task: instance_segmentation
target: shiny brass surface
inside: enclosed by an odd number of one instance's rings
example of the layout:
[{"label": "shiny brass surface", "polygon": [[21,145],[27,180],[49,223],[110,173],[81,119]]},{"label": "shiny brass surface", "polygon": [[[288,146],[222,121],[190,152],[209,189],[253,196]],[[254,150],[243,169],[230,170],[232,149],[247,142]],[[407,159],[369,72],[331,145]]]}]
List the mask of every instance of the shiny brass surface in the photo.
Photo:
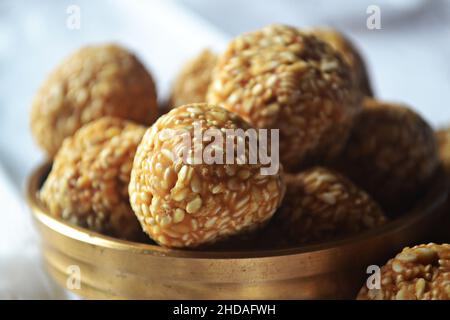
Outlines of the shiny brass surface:
[{"label": "shiny brass surface", "polygon": [[50,164],[45,164],[36,169],[30,178],[27,188],[28,201],[42,238],[45,261],[50,274],[65,288],[71,280],[71,266],[78,266],[81,273],[80,288],[71,289],[76,294],[85,298],[148,299],[329,299],[346,298],[353,299],[367,277],[366,268],[373,264],[384,264],[388,258],[403,247],[429,239],[447,197],[447,184],[439,179],[414,209],[403,217],[389,223],[385,226],[354,237],[332,242],[289,249],[258,251],[212,252],[173,250],[154,245],[124,241],[102,235],[67,223],[48,214],[36,195],[50,168]]}]

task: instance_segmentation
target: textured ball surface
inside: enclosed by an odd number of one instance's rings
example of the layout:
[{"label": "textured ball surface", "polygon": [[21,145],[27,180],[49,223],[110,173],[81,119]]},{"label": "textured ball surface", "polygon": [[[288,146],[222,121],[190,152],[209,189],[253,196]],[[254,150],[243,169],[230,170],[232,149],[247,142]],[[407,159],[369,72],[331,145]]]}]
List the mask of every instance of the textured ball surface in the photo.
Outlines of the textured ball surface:
[{"label": "textured ball surface", "polygon": [[359,292],[358,299],[363,300],[450,300],[450,244],[444,244],[440,245],[431,243],[416,246],[412,248],[407,247],[393,259],[389,260],[387,264],[381,268],[381,289],[369,289],[365,285]]},{"label": "textured ball surface", "polygon": [[385,209],[390,214],[389,208],[399,208],[410,202],[415,196],[419,194],[432,177],[439,165],[438,148],[434,132],[426,122],[416,113],[405,106],[377,101],[372,99],[365,99],[362,112],[356,120],[354,128],[348,143],[341,157],[337,162],[341,170],[357,184],[372,195]]},{"label": "textured ball surface", "polygon": [[314,36],[303,33],[294,28],[281,25],[272,25],[255,32],[243,34],[232,41],[224,54],[219,57],[207,95],[207,102],[218,104],[238,114],[257,128],[280,128],[280,157],[286,169],[293,171],[307,163],[335,156],[341,149],[347,140],[354,115],[360,106],[361,95],[353,80],[350,68],[333,48]]},{"label": "textured ball surface", "polygon": [[[129,189],[131,204],[145,231],[159,244],[169,247],[191,247],[214,242],[225,237],[249,231],[261,225],[270,218],[278,207],[284,194],[284,186],[279,172],[273,175],[261,175],[261,164],[237,164],[237,159],[234,153],[233,164],[198,163],[198,155],[193,152],[196,146],[202,146],[204,151],[209,144],[195,136],[195,125],[201,125],[203,134],[207,129],[216,129],[226,142],[227,130],[240,129],[246,130],[252,128],[238,116],[220,107],[204,104],[192,104],[173,109],[168,114],[161,116],[147,132],[138,148],[134,162]],[[224,145],[219,145],[212,153],[216,154]],[[248,160],[249,147],[245,147],[245,153]],[[184,152],[188,157],[177,156]],[[186,141],[192,144],[188,147]]]},{"label": "textured ball surface", "polygon": [[104,116],[112,116],[131,120],[149,126],[155,119],[157,115],[157,105],[155,87],[151,76],[137,58],[125,49],[115,45],[85,46],[68,57],[51,73],[37,93],[34,99],[31,111],[31,128],[34,136],[39,145],[52,157],[56,154],[64,139],[72,134],[83,125]]},{"label": "textured ball surface", "polygon": [[185,64],[175,80],[172,90],[170,101],[170,105],[174,107],[192,103],[200,103],[206,101],[206,94],[211,80],[212,72],[217,60],[217,55],[207,49],[205,49],[197,56]]},{"label": "textured ball surface", "polygon": [[121,238],[132,239],[139,239],[143,233],[138,221],[133,212],[129,203],[128,188],[133,160],[136,149],[145,132],[145,127],[117,118],[106,117],[87,124],[77,131],[73,136],[66,139],[55,158],[52,169],[40,193],[40,197],[53,216],[60,217],[74,224],[102,233]]},{"label": "textured ball surface", "polygon": [[353,43],[343,34],[336,30],[328,28],[317,28],[309,31],[314,35],[331,46],[341,55],[343,59],[350,67],[353,73],[356,82],[361,92],[366,96],[373,96],[373,91],[371,87],[369,76],[365,62],[361,54]]},{"label": "textured ball surface", "polygon": [[322,167],[314,167],[294,175],[286,175],[286,194],[281,207],[269,224],[267,232],[272,235],[270,241],[276,240],[279,245],[294,245],[317,242],[321,242],[360,233],[366,230],[383,225],[387,220],[377,203],[365,192],[357,187],[349,180],[335,172]]}]

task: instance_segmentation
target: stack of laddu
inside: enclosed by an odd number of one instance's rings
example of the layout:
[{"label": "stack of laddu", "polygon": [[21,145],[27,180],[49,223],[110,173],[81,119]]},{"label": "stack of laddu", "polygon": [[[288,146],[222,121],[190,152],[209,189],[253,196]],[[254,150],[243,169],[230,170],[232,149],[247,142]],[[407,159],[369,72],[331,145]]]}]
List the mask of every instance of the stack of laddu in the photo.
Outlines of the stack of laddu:
[{"label": "stack of laddu", "polygon": [[[188,62],[175,80],[168,114],[158,107],[154,79],[135,55],[116,45],[91,46],[81,49],[63,61],[44,83],[36,96],[32,106],[31,127],[36,140],[53,160],[53,167],[40,192],[40,198],[51,214],[83,227],[115,237],[138,241],[153,241],[162,246],[195,249],[224,247],[234,249],[282,248],[322,242],[349,237],[380,226],[402,215],[427,187],[440,166],[439,146],[434,132],[422,117],[407,106],[378,100],[373,94],[364,60],[353,44],[339,32],[329,29],[300,29],[283,25],[272,25],[236,37],[221,54],[203,50],[200,56]],[[205,129],[216,129],[225,136],[228,129],[279,129],[280,171],[270,175],[261,175],[261,163],[201,164],[172,156],[183,149],[182,141],[187,137],[196,143],[194,134],[180,135],[167,134],[169,128],[191,134],[198,123]],[[450,250],[448,245],[425,245],[406,249],[383,269],[383,290],[376,293],[361,291],[359,298],[389,298],[444,299],[450,297],[450,287],[448,283]],[[448,162],[448,135],[440,133],[442,158]]]}]

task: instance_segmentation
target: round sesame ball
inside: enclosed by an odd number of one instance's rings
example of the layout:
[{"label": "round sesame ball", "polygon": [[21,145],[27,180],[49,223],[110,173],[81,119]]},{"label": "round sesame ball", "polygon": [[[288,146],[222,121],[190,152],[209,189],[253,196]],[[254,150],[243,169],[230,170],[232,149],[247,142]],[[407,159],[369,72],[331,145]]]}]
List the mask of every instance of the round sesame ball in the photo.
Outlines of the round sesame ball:
[{"label": "round sesame ball", "polygon": [[133,123],[119,118],[105,117],[81,127],[72,137],[66,138],[62,146],[56,155],[51,171],[40,192],[40,197],[53,216],[59,217],[72,223],[108,235],[133,240],[140,239],[143,233],[138,221],[133,212],[129,203],[128,188],[133,160],[137,147],[145,132],[145,127]]},{"label": "round sesame ball", "polygon": [[339,169],[353,181],[372,195],[382,206],[388,215],[395,215],[405,207],[409,206],[414,197],[418,195],[430,180],[439,166],[439,160],[438,149],[435,134],[426,121],[406,106],[369,99],[364,100],[363,109],[356,120],[350,139],[341,156],[336,162]]},{"label": "round sesame ball", "polygon": [[437,136],[439,147],[439,152],[441,161],[444,167],[448,174],[450,174],[450,128],[446,129],[442,129],[437,132]]},{"label": "round sesame ball", "polygon": [[[133,166],[129,188],[131,204],[145,232],[159,244],[169,247],[194,247],[253,230],[262,225],[270,218],[278,207],[284,194],[284,186],[281,176],[281,167],[275,174],[265,175],[261,170],[264,166],[258,161],[253,164],[248,161],[251,145],[247,142],[244,149],[246,161],[233,152],[228,153],[227,143],[233,135],[230,131],[238,129],[252,129],[250,125],[237,115],[217,106],[205,104],[192,104],[174,108],[167,114],[160,117],[146,133],[137,151]],[[214,138],[214,147],[209,149],[212,155],[231,156],[231,161],[221,164],[214,161],[206,162],[205,154],[212,142],[206,142],[206,130],[213,132],[222,139],[223,144]],[[200,125],[203,137],[196,136],[195,131]],[[232,143],[236,150],[239,139],[234,136]],[[199,155],[193,151],[200,148],[204,153]]]},{"label": "round sesame ball", "polygon": [[332,47],[314,36],[302,32],[294,28],[282,25],[272,25],[255,32],[243,34],[232,41],[225,52],[219,57],[207,95],[207,102],[218,104],[240,115],[254,126],[260,128],[275,128],[280,130],[280,158],[287,171],[295,171],[307,164],[335,156],[346,142],[354,116],[360,105],[361,94],[354,83],[350,68]]},{"label": "round sesame ball", "polygon": [[353,73],[354,78],[361,92],[366,96],[373,96],[373,90],[372,90],[366,65],[360,52],[352,41],[339,31],[329,28],[316,28],[309,31],[314,35],[323,41],[327,42],[330,45],[341,55],[343,59],[350,67]]},{"label": "round sesame ball", "polygon": [[322,167],[313,167],[294,175],[286,175],[286,193],[281,207],[275,215],[268,226],[267,231],[271,236],[269,241],[276,239],[276,245],[295,245],[325,241],[352,235],[383,225],[387,220],[379,206],[367,193],[360,189],[345,177],[329,169]]},{"label": "round sesame ball", "polygon": [[157,115],[157,106],[155,86],[150,74],[136,57],[125,49],[113,44],[83,47],[68,57],[50,74],[36,94],[31,108],[31,128],[35,139],[42,148],[52,157],[56,154],[64,139],[72,134],[83,125],[104,116],[111,116],[131,120],[144,125],[150,125],[155,119]]},{"label": "round sesame ball", "polygon": [[385,265],[381,269],[381,289],[368,289],[367,285],[363,286],[358,295],[358,300],[450,300],[450,244],[437,244],[431,243],[416,246],[411,248],[407,247],[405,248]]},{"label": "round sesame ball", "polygon": [[207,49],[205,49],[194,58],[185,63],[180,72],[177,76],[173,85],[170,100],[170,105],[174,107],[192,103],[200,103],[206,101],[206,95],[211,79],[212,72],[217,60],[217,55]]}]

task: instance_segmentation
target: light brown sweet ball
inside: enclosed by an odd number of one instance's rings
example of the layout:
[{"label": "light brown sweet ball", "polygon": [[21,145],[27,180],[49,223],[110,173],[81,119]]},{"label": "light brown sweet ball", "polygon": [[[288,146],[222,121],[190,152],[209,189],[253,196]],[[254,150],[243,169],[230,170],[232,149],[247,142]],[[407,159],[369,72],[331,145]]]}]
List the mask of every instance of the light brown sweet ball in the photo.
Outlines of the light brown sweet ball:
[{"label": "light brown sweet ball", "polygon": [[441,161],[444,167],[448,174],[450,174],[450,128],[446,129],[442,129],[437,132],[437,136],[439,147],[439,152]]},{"label": "light brown sweet ball", "polygon": [[129,204],[128,189],[132,164],[136,149],[145,132],[145,127],[133,123],[119,118],[105,117],[87,124],[80,129],[71,137],[66,138],[62,146],[55,157],[52,169],[40,193],[40,197],[53,216],[59,217],[72,223],[102,233],[120,238],[133,239],[139,239],[142,234],[142,229]]},{"label": "light brown sweet ball", "polygon": [[308,243],[321,242],[355,234],[383,225],[387,220],[384,214],[376,202],[365,192],[357,187],[350,181],[334,171],[321,167],[313,167],[294,175],[286,175],[286,193],[281,207],[270,222],[266,232],[272,235],[271,242],[276,237],[278,245],[296,245]]},{"label": "light brown sweet ball", "polygon": [[437,244],[431,243],[416,246],[412,248],[406,247],[394,258],[388,261],[386,265],[381,268],[381,289],[368,289],[367,285],[363,286],[358,295],[358,300],[450,300],[450,244]]},{"label": "light brown sweet ball", "polygon": [[354,78],[362,93],[367,96],[373,96],[373,90],[372,90],[366,65],[362,56],[352,41],[339,31],[329,28],[316,28],[309,31],[314,35],[325,42],[326,42],[334,48],[341,55],[344,60],[350,67],[353,72]]},{"label": "light brown sweet ball", "polygon": [[197,56],[185,64],[176,78],[172,90],[170,101],[170,105],[174,107],[192,103],[206,102],[206,95],[211,79],[212,72],[217,60],[217,55],[207,49],[205,49]]},{"label": "light brown sweet ball", "polygon": [[406,106],[369,99],[365,99],[362,111],[355,122],[355,126],[348,143],[337,163],[339,168],[353,181],[372,195],[384,208],[388,215],[393,215],[397,209],[404,208],[407,204],[412,203],[413,198],[419,194],[432,177],[439,165],[438,149],[435,134],[425,120]]},{"label": "light brown sweet ball", "polygon": [[361,94],[354,83],[350,69],[337,52],[324,42],[311,35],[302,32],[294,28],[282,25],[272,25],[255,32],[243,34],[232,41],[224,54],[219,57],[207,95],[208,102],[221,105],[229,110],[237,113],[257,128],[280,128],[280,156],[284,167],[290,171],[294,171],[312,161],[316,162],[336,155],[346,143],[355,112],[359,109]]},{"label": "light brown sweet ball", "polygon": [[[237,115],[217,106],[204,104],[190,104],[173,109],[168,114],[161,116],[147,132],[138,148],[134,162],[129,189],[131,204],[145,232],[159,244],[169,247],[194,247],[252,230],[265,223],[273,214],[278,207],[284,194],[284,184],[281,178],[280,170],[271,175],[264,175],[261,171],[263,166],[259,160],[253,165],[249,160],[251,145],[239,143],[244,147],[245,160],[227,147],[228,140],[237,152],[239,138],[229,140],[234,136],[232,130],[239,129],[245,130],[253,128]],[[214,140],[207,142],[206,129],[214,135]],[[226,157],[230,158],[225,165],[217,162]],[[208,159],[207,154],[215,155],[216,159]],[[200,136],[196,132],[205,134]]]},{"label": "light brown sweet ball", "polygon": [[83,47],[65,59],[49,76],[39,90],[34,99],[31,111],[31,127],[34,137],[38,143],[51,157],[55,155],[65,138],[75,133],[82,125],[105,116],[112,116],[131,120],[144,125],[150,125],[157,117],[157,106],[155,86],[151,76],[138,59],[127,50],[116,45],[109,44],[107,45]]}]

